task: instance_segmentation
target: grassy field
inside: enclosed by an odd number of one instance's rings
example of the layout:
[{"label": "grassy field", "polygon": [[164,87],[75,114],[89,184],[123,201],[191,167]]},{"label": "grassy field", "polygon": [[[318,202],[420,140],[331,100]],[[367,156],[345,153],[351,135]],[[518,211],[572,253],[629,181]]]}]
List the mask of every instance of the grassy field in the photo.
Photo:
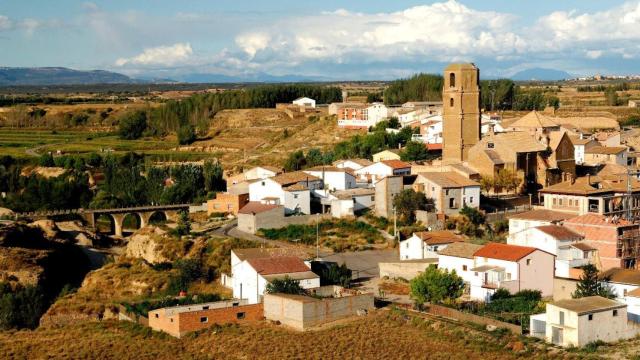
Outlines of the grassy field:
[{"label": "grassy field", "polygon": [[213,157],[216,154],[199,152],[175,151],[176,143],[174,139],[151,138],[136,140],[122,140],[115,134],[108,132],[100,132],[85,130],[63,130],[57,131],[37,129],[22,129],[0,128],[0,153],[21,158],[32,158],[36,155],[48,152],[56,152],[80,154],[94,152],[112,151],[118,153],[133,151],[152,155],[160,160],[198,160]]},{"label": "grassy field", "polygon": [[[290,331],[282,327],[264,323],[249,325],[217,327],[193,336],[177,339],[126,322],[86,322],[70,326],[40,329],[32,331],[0,332],[0,357],[13,359],[54,358],[120,359],[124,358],[153,359],[290,359],[298,358],[313,359],[351,358],[360,359],[504,359],[527,358],[545,359],[558,358],[567,355],[556,349],[549,349],[544,345],[501,332],[488,333],[471,327],[408,316],[398,311],[378,311],[364,318],[359,318],[317,331],[301,333]],[[578,358],[570,353],[567,358]]]}]

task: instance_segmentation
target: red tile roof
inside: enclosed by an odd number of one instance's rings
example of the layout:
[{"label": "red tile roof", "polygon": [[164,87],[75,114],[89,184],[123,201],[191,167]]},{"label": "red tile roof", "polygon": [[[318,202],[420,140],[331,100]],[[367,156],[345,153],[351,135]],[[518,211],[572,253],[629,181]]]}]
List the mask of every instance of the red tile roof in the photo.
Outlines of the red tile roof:
[{"label": "red tile roof", "polygon": [[584,237],[579,234],[568,228],[558,225],[545,225],[541,226],[538,226],[535,228],[555,238],[560,240],[577,239],[581,239]]},{"label": "red tile roof", "polygon": [[442,150],[443,148],[443,144],[441,143],[428,143],[427,145],[427,149],[430,150]]},{"label": "red tile roof", "polygon": [[614,221],[611,217],[607,217],[603,215],[591,213],[590,213],[572,218],[565,221],[565,223],[571,224],[588,225],[595,225],[602,226],[615,227],[632,226],[633,224],[623,219],[617,219],[614,223]]},{"label": "red tile roof", "polygon": [[381,162],[390,167],[394,169],[410,168],[412,166],[411,165],[403,161],[399,160],[383,160]]},{"label": "red tile roof", "polygon": [[270,258],[260,258],[248,259],[247,261],[259,274],[264,275],[280,274],[304,272],[310,271],[310,269],[299,257],[272,257]]},{"label": "red tile roof", "polygon": [[279,207],[279,205],[269,204],[265,204],[258,202],[253,201],[248,203],[238,211],[241,214],[254,214],[263,212],[271,210]]},{"label": "red tile roof", "polygon": [[474,253],[474,256],[496,259],[510,261],[517,261],[537,250],[539,250],[533,247],[529,247],[514,245],[498,243],[489,243]]}]

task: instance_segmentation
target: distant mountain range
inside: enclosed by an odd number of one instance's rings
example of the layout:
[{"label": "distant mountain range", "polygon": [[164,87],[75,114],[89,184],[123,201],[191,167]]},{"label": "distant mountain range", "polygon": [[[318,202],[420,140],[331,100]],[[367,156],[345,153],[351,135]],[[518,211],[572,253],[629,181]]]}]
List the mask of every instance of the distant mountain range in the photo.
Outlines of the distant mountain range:
[{"label": "distant mountain range", "polygon": [[528,81],[532,80],[545,81],[552,81],[570,79],[576,77],[564,71],[552,69],[538,68],[531,68],[516,73],[509,77],[511,79],[517,81]]},{"label": "distant mountain range", "polygon": [[100,70],[83,71],[60,67],[17,68],[0,67],[0,86],[17,85],[63,85],[94,84],[135,83],[139,81],[122,74],[108,71]]},{"label": "distant mountain range", "polygon": [[[145,83],[170,83],[174,82],[191,83],[232,83],[261,82],[267,83],[290,82],[308,82],[335,81],[335,79],[319,76],[293,75],[273,75],[265,73],[259,73],[234,76],[206,73],[194,73],[176,74],[170,78],[163,74],[150,72],[139,76],[139,78],[132,78],[126,75],[114,72],[102,70],[93,70],[89,71],[77,70],[61,67],[47,67],[25,68],[0,67],[0,86],[33,85],[74,85],[97,84],[122,84]],[[550,69],[532,68],[514,74],[509,78],[519,81],[526,81],[533,80],[548,81],[568,79],[574,76],[564,71]],[[344,79],[345,81],[358,79]]]}]

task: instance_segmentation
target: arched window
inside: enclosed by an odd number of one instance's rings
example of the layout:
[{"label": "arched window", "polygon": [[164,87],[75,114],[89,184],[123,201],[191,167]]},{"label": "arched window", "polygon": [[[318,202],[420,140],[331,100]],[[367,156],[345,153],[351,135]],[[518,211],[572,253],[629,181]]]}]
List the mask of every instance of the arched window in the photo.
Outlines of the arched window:
[{"label": "arched window", "polygon": [[450,98],[450,106],[453,107],[454,105],[454,99],[452,98]]},{"label": "arched window", "polygon": [[450,77],[449,81],[450,87],[454,87],[456,86],[455,83],[455,73],[450,73]]}]

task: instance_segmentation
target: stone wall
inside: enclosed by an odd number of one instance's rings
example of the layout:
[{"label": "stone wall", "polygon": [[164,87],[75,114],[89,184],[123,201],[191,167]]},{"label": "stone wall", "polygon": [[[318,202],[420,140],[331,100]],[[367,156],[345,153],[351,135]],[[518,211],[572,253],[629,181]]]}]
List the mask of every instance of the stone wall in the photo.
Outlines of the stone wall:
[{"label": "stone wall", "polygon": [[505,328],[518,335],[522,335],[522,330],[521,326],[504,322],[490,318],[468,313],[438,305],[432,304],[427,307],[426,311],[430,314],[444,317],[454,319],[465,322],[471,322],[477,324],[486,326],[489,325],[499,328]]},{"label": "stone wall", "polygon": [[433,264],[437,265],[437,259],[434,261],[425,261],[421,262],[417,261],[403,261],[384,263],[379,263],[379,276],[384,277],[386,276],[390,278],[403,278],[407,280],[410,280],[417,276],[421,272],[425,271],[425,270],[429,265]]}]

